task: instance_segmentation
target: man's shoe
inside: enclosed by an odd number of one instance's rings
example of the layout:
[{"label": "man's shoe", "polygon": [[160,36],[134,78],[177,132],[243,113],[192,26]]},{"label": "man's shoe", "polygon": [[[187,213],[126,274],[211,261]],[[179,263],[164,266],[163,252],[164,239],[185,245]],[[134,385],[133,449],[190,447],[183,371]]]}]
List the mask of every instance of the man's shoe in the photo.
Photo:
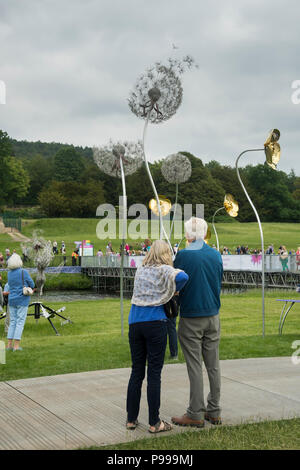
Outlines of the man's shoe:
[{"label": "man's shoe", "polygon": [[178,355],[174,356],[170,356],[169,359],[169,360],[173,360],[177,361],[178,359]]},{"label": "man's shoe", "polygon": [[181,426],[191,426],[200,428],[204,427],[205,423],[205,421],[203,420],[196,420],[192,419],[186,414],[182,415],[184,416],[178,417],[172,417],[171,420],[174,424]]},{"label": "man's shoe", "polygon": [[212,417],[208,414],[206,412],[205,416],[205,420],[210,422],[211,424],[216,425],[221,425],[222,423],[221,417]]}]

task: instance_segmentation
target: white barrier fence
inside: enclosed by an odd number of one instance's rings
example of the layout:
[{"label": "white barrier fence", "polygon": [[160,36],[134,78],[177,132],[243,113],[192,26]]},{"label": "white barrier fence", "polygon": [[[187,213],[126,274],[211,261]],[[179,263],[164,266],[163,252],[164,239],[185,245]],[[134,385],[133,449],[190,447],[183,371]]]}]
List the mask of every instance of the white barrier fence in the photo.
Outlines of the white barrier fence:
[{"label": "white barrier fence", "polygon": [[[223,267],[225,271],[262,271],[262,259],[261,255],[222,255]],[[283,272],[281,271],[297,272],[298,266],[296,262],[296,255],[289,255],[286,260],[281,260],[278,255],[265,255],[265,272]],[[120,263],[121,259],[120,255],[106,255],[102,256],[85,256],[81,257],[81,267],[120,267]],[[145,256],[124,256],[124,267],[129,268],[129,267],[134,268],[140,267]]]}]

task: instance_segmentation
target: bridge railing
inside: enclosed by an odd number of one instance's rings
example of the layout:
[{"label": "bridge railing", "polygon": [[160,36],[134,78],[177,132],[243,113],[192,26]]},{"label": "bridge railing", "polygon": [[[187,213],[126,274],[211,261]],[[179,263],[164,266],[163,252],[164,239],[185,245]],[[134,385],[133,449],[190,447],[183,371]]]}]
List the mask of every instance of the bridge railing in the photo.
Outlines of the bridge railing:
[{"label": "bridge railing", "polygon": [[[56,255],[51,262],[50,267],[69,266],[81,266],[81,268],[95,268],[99,267],[118,268],[121,264],[121,258],[119,254],[111,254],[113,255],[93,256],[83,256],[78,258],[75,263],[71,256]],[[223,265],[224,271],[262,271],[262,259],[261,255],[222,255]],[[281,260],[279,255],[265,255],[265,272],[287,272],[300,273],[300,260],[297,261],[296,255],[289,255],[286,260]],[[142,263],[145,258],[144,256],[124,256],[124,268],[136,268],[142,265]],[[34,267],[32,260],[24,260],[24,267]],[[6,268],[6,263],[4,262],[2,266],[0,263],[0,268]]]},{"label": "bridge railing", "polygon": [[[223,265],[224,271],[262,271],[262,259],[261,255],[222,255]],[[281,272],[285,271],[294,272],[300,271],[300,259],[298,265],[296,255],[289,255],[286,260],[281,260],[279,255],[265,255],[265,272]],[[120,267],[121,259],[120,255],[105,255],[101,256],[85,256],[81,258],[81,267]],[[124,256],[124,267],[130,267],[135,268],[141,266],[145,256]]]}]

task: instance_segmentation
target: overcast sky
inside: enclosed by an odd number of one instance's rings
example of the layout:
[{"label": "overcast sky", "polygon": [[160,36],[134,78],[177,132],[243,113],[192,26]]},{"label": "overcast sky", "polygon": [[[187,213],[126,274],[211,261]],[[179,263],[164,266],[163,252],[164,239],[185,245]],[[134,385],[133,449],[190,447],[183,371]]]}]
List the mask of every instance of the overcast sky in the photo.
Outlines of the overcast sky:
[{"label": "overcast sky", "polygon": [[[152,161],[181,150],[189,151],[206,162],[214,159],[223,164],[233,165],[238,154],[246,149],[262,147],[269,130],[275,127],[281,130],[282,156],[278,168],[288,172],[292,167],[300,177],[299,145],[300,141],[300,105],[292,102],[292,82],[300,78],[299,50],[300,42],[300,3],[296,0],[212,0],[208,2],[191,0],[0,0],[0,79],[6,83],[6,105],[0,104],[0,127],[13,138],[23,140],[66,143],[85,146],[104,145],[111,138],[115,140],[141,140],[144,122],[131,113],[126,99],[143,70],[157,61],[165,61],[169,56],[180,58],[187,54],[192,55],[200,67],[182,74],[182,82],[184,91],[182,104],[173,118],[162,124],[150,125],[147,138],[147,151]],[[251,153],[240,164],[264,162],[264,154]]]}]

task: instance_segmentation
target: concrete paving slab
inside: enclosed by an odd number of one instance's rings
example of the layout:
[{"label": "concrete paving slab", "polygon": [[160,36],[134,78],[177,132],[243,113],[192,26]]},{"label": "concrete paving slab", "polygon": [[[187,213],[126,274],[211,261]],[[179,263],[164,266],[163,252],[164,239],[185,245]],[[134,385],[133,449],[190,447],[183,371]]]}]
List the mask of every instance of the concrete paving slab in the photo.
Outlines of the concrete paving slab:
[{"label": "concrete paving slab", "polygon": [[[4,439],[0,440],[0,449],[67,449],[97,445],[114,444],[152,436],[148,433],[148,414],[146,398],[146,384],[144,382],[139,420],[140,424],[135,431],[127,431],[125,427],[126,415],[126,391],[131,369],[114,369],[11,381],[0,383],[0,432]],[[300,365],[294,365],[290,358],[262,358],[258,359],[230,360],[221,361],[222,387],[222,416],[224,424],[237,424],[267,419],[274,420],[300,416],[300,389],[299,385]],[[170,420],[171,416],[185,413],[189,397],[189,382],[185,364],[171,364],[165,366],[162,373],[161,418]],[[204,371],[205,392],[209,391],[207,375]],[[174,432],[182,432],[189,428],[174,427]]]},{"label": "concrete paving slab", "polygon": [[81,445],[91,445],[90,440],[79,430],[75,429],[68,423],[57,417],[40,405],[19,391],[13,388],[8,384],[0,382],[0,436],[1,434],[0,447],[1,450],[24,450],[47,449],[51,450],[60,449],[72,449]]}]

